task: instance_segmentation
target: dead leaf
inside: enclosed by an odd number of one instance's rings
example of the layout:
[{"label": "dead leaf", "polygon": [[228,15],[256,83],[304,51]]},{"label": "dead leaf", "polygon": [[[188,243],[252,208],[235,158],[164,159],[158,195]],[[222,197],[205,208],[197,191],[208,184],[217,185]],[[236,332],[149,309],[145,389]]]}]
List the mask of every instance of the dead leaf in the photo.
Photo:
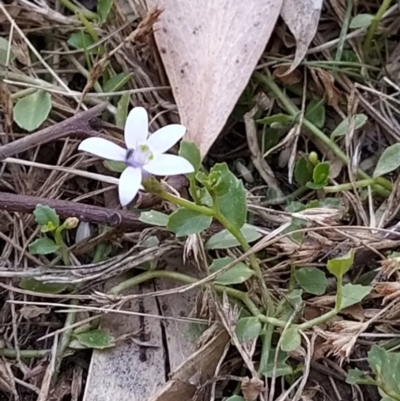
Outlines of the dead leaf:
[{"label": "dead leaf", "polygon": [[0,390],[5,393],[7,394],[11,394],[13,395],[15,400],[19,400],[18,393],[17,394],[14,378],[13,372],[12,372],[10,364],[4,359],[0,359]]},{"label": "dead leaf", "polygon": [[327,97],[328,104],[336,109],[339,109],[340,94],[339,90],[335,87],[334,82],[334,77],[328,71],[318,68],[314,68],[316,69],[311,69],[312,74],[316,80],[322,84],[323,88],[323,92]]},{"label": "dead leaf", "polygon": [[293,85],[298,83],[302,81],[302,74],[299,70],[295,69],[292,69],[292,71],[287,70],[286,66],[278,66],[273,72],[273,76],[275,76],[285,85]]},{"label": "dead leaf", "polygon": [[256,0],[239,1],[233,0],[220,1],[210,0],[147,0],[148,7],[155,7],[164,10],[155,26],[155,38],[168,76],[181,118],[181,123],[187,127],[186,140],[194,142],[199,148],[203,158],[221,131],[242,92],[246,86],[253,71],[269,40],[280,12],[283,0],[260,1]]},{"label": "dead leaf", "polygon": [[248,401],[255,401],[263,390],[264,386],[263,381],[258,378],[254,377],[250,379],[249,378],[245,378],[241,385],[241,389],[243,393],[244,398]]},{"label": "dead leaf", "polygon": [[295,38],[297,44],[295,56],[294,60],[290,68],[286,71],[285,75],[291,73],[300,63],[304,57],[312,40],[316,33],[318,26],[323,0],[284,0],[281,12],[282,17]]},{"label": "dead leaf", "polygon": [[32,305],[28,305],[22,307],[19,312],[24,318],[28,320],[33,319],[41,315],[45,314],[49,314],[51,310],[50,309],[49,307],[43,308],[44,307],[39,307]]},{"label": "dead leaf", "polygon": [[171,378],[159,392],[149,399],[149,401],[165,401],[192,400],[196,390],[214,375],[215,369],[225,348],[229,341],[229,336],[227,332],[222,329],[214,338],[201,348],[185,361],[172,373]]}]

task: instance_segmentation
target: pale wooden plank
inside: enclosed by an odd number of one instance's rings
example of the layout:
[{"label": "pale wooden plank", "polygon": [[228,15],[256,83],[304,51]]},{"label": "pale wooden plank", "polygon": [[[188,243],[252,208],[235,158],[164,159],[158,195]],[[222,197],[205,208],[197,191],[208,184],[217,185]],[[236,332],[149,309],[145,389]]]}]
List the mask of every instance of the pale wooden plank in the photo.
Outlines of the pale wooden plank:
[{"label": "pale wooden plank", "polygon": [[[123,341],[112,349],[93,352],[90,368],[83,401],[145,401],[164,385],[166,379],[164,353],[160,320],[155,318],[147,318],[110,313],[101,319],[101,326],[110,331],[114,337],[137,332],[140,328],[144,328],[145,336],[140,339],[158,347],[142,347],[129,340]],[[125,306],[124,309],[156,315],[160,315],[156,299],[152,297],[135,300]],[[154,287],[151,283],[134,289],[143,293],[154,291]]]}]

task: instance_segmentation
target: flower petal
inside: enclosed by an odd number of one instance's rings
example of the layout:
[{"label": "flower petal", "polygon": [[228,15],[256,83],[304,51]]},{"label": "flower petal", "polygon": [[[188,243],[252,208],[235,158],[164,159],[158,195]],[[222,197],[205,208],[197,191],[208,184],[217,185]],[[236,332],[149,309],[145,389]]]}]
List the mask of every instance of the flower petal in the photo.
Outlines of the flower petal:
[{"label": "flower petal", "polygon": [[160,155],[156,155],[154,160],[143,166],[143,169],[150,173],[154,175],[162,176],[173,175],[185,174],[190,173],[195,171],[192,165],[189,161],[182,157],[168,154],[162,154]]},{"label": "flower petal", "polygon": [[164,153],[177,143],[184,135],[187,129],[182,125],[176,124],[172,124],[164,127],[158,130],[148,138],[147,143],[150,147],[153,152],[158,153]]},{"label": "flower petal", "polygon": [[105,159],[117,161],[125,161],[126,149],[123,148],[106,139],[93,137],[83,140],[78,147],[78,150],[81,151],[87,152],[91,154]]},{"label": "flower petal", "polygon": [[127,167],[122,173],[119,180],[118,190],[119,192],[119,197],[121,205],[124,206],[128,205],[134,198],[139,190],[141,185],[142,177],[141,169],[139,168]]},{"label": "flower petal", "polygon": [[129,113],[126,122],[124,130],[124,137],[126,145],[128,149],[136,149],[138,144],[145,142],[148,136],[148,116],[147,112],[144,108],[140,107],[134,107]]}]

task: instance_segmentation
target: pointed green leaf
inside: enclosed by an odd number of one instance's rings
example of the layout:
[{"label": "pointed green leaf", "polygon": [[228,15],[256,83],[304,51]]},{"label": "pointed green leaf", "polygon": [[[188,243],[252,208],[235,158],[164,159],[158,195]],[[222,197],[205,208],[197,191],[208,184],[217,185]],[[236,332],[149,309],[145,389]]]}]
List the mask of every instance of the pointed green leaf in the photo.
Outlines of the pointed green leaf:
[{"label": "pointed green leaf", "polygon": [[265,377],[270,378],[275,374],[275,377],[280,377],[289,375],[293,373],[293,369],[290,365],[286,363],[288,357],[286,353],[281,350],[278,351],[278,357],[276,365],[275,362],[275,354],[276,350],[268,347],[269,355],[267,359],[268,363],[264,366],[260,366],[260,373],[264,375]]},{"label": "pointed green leaf", "polygon": [[234,395],[230,397],[225,399],[225,401],[246,401],[243,397],[236,395]]},{"label": "pointed green leaf", "polygon": [[51,109],[51,97],[49,93],[38,89],[37,91],[18,100],[13,109],[13,114],[14,120],[19,127],[29,132],[31,132],[38,128],[47,118]]},{"label": "pointed green leaf", "polygon": [[186,236],[194,234],[199,233],[207,229],[210,225],[212,221],[212,217],[204,215],[200,213],[190,210],[183,208],[176,211],[169,216],[167,227],[176,234],[177,237]]},{"label": "pointed green leaf", "polygon": [[380,157],[374,172],[373,175],[374,178],[382,176],[391,172],[395,170],[400,167],[400,143],[395,143],[397,144],[392,145],[385,149],[385,150]]},{"label": "pointed green leaf", "polygon": [[[239,242],[236,239],[228,230],[224,229],[211,237],[206,244],[206,249],[210,250],[215,249],[226,249],[234,247],[240,246]],[[243,235],[248,243],[256,242],[262,235],[257,231],[255,227],[249,224],[245,224],[241,230],[242,235]]]},{"label": "pointed green leaf", "polygon": [[306,119],[312,123],[317,127],[321,129],[324,127],[325,123],[325,100],[323,99],[319,100],[315,99],[312,99],[308,104],[306,108],[305,115],[305,119]]},{"label": "pointed green leaf", "polygon": [[76,339],[82,344],[88,348],[97,349],[104,349],[109,348],[115,346],[115,342],[113,338],[107,331],[100,329],[91,330],[86,332],[75,335]]},{"label": "pointed green leaf", "polygon": [[59,248],[59,246],[53,241],[50,238],[44,237],[43,238],[39,238],[32,242],[29,246],[29,252],[34,255],[35,254],[43,254],[43,255],[52,253],[56,252]]},{"label": "pointed green leaf", "polygon": [[298,268],[295,272],[295,277],[298,284],[302,287],[304,291],[310,294],[317,295],[322,295],[325,293],[328,283],[328,281],[324,272],[314,267],[304,267]]},{"label": "pointed green leaf", "polygon": [[314,167],[313,174],[313,182],[316,184],[321,184],[326,185],[326,183],[329,177],[330,169],[330,163],[326,162],[320,162]]},{"label": "pointed green leaf", "polygon": [[[339,124],[331,134],[331,139],[333,139],[346,135],[349,130],[350,124],[350,119],[346,118]],[[360,128],[365,125],[365,124],[368,120],[368,117],[364,114],[357,114],[353,117],[354,125],[354,129],[356,130]]]},{"label": "pointed green leaf", "polygon": [[[94,44],[95,43],[91,36],[87,33],[83,31],[79,31],[72,34],[69,38],[67,42],[71,47],[77,49],[82,50],[86,50],[90,46]],[[90,54],[97,54],[98,50],[97,45],[95,48],[88,50],[89,55]]]},{"label": "pointed green leaf", "polygon": [[366,28],[370,25],[374,18],[374,15],[363,13],[365,14],[361,13],[355,16],[355,17],[351,19],[349,26],[350,29]]},{"label": "pointed green leaf", "polygon": [[190,177],[194,177],[199,170],[201,166],[201,157],[200,152],[198,148],[194,143],[185,141],[182,141],[180,145],[179,154],[182,158],[183,157],[189,161],[193,166],[195,171],[193,173],[187,174],[189,178]]},{"label": "pointed green leaf", "polygon": [[252,340],[257,339],[261,331],[262,326],[260,320],[256,317],[246,317],[238,320],[236,325],[235,332],[238,338],[239,342],[244,343]]},{"label": "pointed green leaf", "polygon": [[[46,205],[44,205],[38,204],[33,212],[35,219],[39,226],[47,226],[49,222],[51,223],[54,228],[58,228],[60,224],[60,220],[56,210]],[[49,231],[51,230],[46,230]]]},{"label": "pointed green leaf", "polygon": [[127,93],[123,94],[118,102],[117,107],[117,111],[115,117],[115,122],[116,126],[122,129],[124,128],[128,113],[129,104],[130,98],[130,93]]},{"label": "pointed green leaf", "polygon": [[342,292],[342,296],[341,309],[351,306],[360,302],[372,291],[372,286],[364,286],[357,284],[355,285],[351,284],[347,284],[343,286]]},{"label": "pointed green leaf", "polygon": [[351,249],[344,255],[333,259],[330,259],[327,263],[327,268],[331,274],[332,274],[337,277],[343,276],[350,268],[353,264],[354,260],[354,251],[355,250]]},{"label": "pointed green leaf", "polygon": [[291,327],[290,327],[283,333],[281,341],[281,350],[285,352],[290,352],[295,350],[299,348],[301,344],[301,336],[298,330],[295,326]]},{"label": "pointed green leaf", "polygon": [[2,37],[0,37],[0,65],[4,66],[7,64],[7,60],[9,64],[15,59],[15,55],[12,49],[12,47],[8,40]]},{"label": "pointed green leaf", "polygon": [[24,278],[19,282],[19,287],[25,290],[40,293],[53,294],[57,294],[61,293],[67,289],[68,285],[59,283],[48,283],[39,281],[32,278]]},{"label": "pointed green leaf", "polygon": [[346,378],[346,383],[353,385],[360,383],[358,382],[366,379],[366,376],[364,372],[358,369],[350,369]]},{"label": "pointed green leaf", "polygon": [[126,163],[118,161],[106,160],[104,162],[103,160],[103,165],[110,171],[118,173],[122,173],[126,168],[127,167]]},{"label": "pointed green leaf", "polygon": [[226,163],[217,164],[212,168],[210,172],[219,172],[221,175],[221,181],[217,189],[227,189],[227,192],[223,196],[218,196],[218,200],[220,211],[229,222],[237,228],[240,229],[245,223],[247,215],[246,193],[242,181],[236,178],[236,177],[229,169]]},{"label": "pointed green leaf", "polygon": [[312,165],[307,158],[303,157],[297,161],[297,162],[295,166],[294,175],[294,177],[298,185],[303,186],[307,184],[307,182],[311,180],[313,175],[313,167]]},{"label": "pointed green leaf", "polygon": [[[239,284],[244,282],[254,275],[254,271],[248,267],[245,263],[240,262],[234,266],[227,271],[216,278],[215,281],[216,284],[228,285]],[[213,261],[209,268],[210,273],[214,273],[234,261],[234,259],[230,257],[224,257],[222,258],[213,260]]]},{"label": "pointed green leaf", "polygon": [[163,213],[156,211],[152,210],[147,212],[142,212],[140,215],[139,220],[145,223],[158,226],[166,227],[168,223],[169,217],[169,216]]},{"label": "pointed green leaf", "polygon": [[120,90],[128,83],[130,79],[133,74],[131,73],[122,72],[110,78],[103,86],[103,90],[105,93],[109,93],[116,92]]},{"label": "pointed green leaf", "polygon": [[113,0],[98,0],[97,12],[100,18],[101,23],[103,23],[106,21],[109,14],[111,10],[113,2]]},{"label": "pointed green leaf", "polygon": [[282,114],[275,114],[275,115],[264,117],[266,118],[256,120],[257,123],[261,124],[265,124],[269,125],[273,123],[282,123],[280,124],[291,123],[293,120],[293,116]]}]

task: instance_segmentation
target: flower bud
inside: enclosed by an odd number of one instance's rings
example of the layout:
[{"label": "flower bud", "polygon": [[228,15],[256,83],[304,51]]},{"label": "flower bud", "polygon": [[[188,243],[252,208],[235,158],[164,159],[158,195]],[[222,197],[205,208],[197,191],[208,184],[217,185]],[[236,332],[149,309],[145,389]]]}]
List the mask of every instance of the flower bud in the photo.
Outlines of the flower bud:
[{"label": "flower bud", "polygon": [[79,219],[75,217],[70,217],[65,220],[64,225],[65,229],[72,229],[78,226],[79,222]]}]

